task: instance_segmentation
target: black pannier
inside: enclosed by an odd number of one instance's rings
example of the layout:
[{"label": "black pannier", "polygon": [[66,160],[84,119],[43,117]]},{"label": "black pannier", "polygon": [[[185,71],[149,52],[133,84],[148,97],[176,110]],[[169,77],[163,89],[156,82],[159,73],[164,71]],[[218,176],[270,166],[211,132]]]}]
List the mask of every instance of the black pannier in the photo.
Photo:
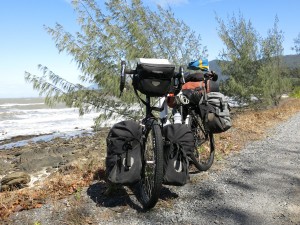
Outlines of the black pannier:
[{"label": "black pannier", "polygon": [[142,150],[141,146],[142,130],[141,126],[137,123],[133,121],[123,121],[114,125],[111,129],[106,139],[107,143],[106,171],[107,180],[113,183],[127,185],[135,183],[141,179],[142,163]]},{"label": "black pannier", "polygon": [[[175,65],[168,63],[161,64],[157,63],[147,63],[140,61],[142,62],[138,62],[136,69],[138,73],[133,76],[133,85],[135,89],[148,96],[153,97],[160,97],[166,95],[169,91],[172,85],[172,81],[174,74],[175,69]],[[147,59],[143,60],[147,62]],[[154,59],[148,59],[153,61]],[[159,63],[159,58],[158,61]]]},{"label": "black pannier", "polygon": [[187,183],[189,179],[189,170],[188,172],[189,162],[188,157],[192,152],[194,148],[194,138],[192,133],[190,129],[186,125],[180,124],[171,124],[164,127],[163,130],[165,138],[164,153],[164,176],[163,183],[169,185],[181,186]]}]

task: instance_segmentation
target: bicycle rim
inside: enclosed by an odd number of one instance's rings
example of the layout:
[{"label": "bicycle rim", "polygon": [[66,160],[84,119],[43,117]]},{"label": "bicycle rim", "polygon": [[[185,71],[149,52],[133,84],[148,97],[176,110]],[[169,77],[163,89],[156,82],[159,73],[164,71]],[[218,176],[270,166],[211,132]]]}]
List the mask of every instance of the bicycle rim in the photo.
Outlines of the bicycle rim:
[{"label": "bicycle rim", "polygon": [[214,160],[215,149],[214,140],[213,134],[205,132],[205,128],[204,130],[203,124],[199,116],[195,117],[193,117],[191,122],[192,130],[194,137],[195,144],[194,153],[191,158],[196,168],[201,171],[205,171],[209,169],[212,165]]},{"label": "bicycle rim", "polygon": [[161,131],[160,127],[156,122],[151,122],[151,125],[148,126],[144,143],[144,161],[142,177],[141,184],[141,198],[144,209],[148,209],[153,208],[156,204],[158,200],[162,186],[163,174],[163,143]]}]

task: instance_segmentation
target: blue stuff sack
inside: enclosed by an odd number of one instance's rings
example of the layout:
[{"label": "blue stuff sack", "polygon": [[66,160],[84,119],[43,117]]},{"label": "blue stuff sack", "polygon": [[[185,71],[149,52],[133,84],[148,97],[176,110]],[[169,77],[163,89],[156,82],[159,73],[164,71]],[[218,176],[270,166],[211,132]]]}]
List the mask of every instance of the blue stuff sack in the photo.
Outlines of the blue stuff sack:
[{"label": "blue stuff sack", "polygon": [[189,63],[188,65],[188,69],[193,70],[209,71],[209,64],[208,59],[200,59]]}]

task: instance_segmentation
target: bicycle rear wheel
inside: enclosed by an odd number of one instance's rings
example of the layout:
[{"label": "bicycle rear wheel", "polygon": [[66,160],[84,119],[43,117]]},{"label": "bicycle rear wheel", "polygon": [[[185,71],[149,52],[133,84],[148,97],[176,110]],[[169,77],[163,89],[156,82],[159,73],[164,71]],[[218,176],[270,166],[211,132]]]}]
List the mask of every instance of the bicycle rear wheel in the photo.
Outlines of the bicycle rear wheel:
[{"label": "bicycle rear wheel", "polygon": [[212,165],[214,160],[215,150],[214,137],[212,133],[207,133],[205,130],[201,119],[200,116],[195,114],[196,115],[191,115],[190,120],[190,125],[194,136],[195,146],[194,151],[190,158],[191,158],[193,163],[197,169],[201,171],[205,171],[209,169]]},{"label": "bicycle rear wheel", "polygon": [[162,186],[163,176],[163,143],[161,131],[160,127],[155,120],[150,120],[146,125],[146,130],[144,143],[144,155],[143,153],[144,158],[142,178],[141,183],[141,198],[144,209],[148,209],[153,208],[156,204],[158,200]]}]

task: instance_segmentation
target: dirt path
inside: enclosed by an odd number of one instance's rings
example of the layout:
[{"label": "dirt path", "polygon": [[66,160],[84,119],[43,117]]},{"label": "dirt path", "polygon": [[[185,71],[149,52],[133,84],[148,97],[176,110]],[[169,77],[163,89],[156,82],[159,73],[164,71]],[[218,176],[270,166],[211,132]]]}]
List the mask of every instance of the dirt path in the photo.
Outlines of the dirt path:
[{"label": "dirt path", "polygon": [[263,140],[251,143],[243,150],[215,164],[210,171],[191,176],[191,182],[183,187],[164,187],[159,202],[155,208],[148,212],[142,212],[141,206],[130,189],[119,190],[115,197],[104,197],[106,186],[104,182],[96,182],[89,187],[81,191],[81,194],[46,205],[41,208],[17,213],[13,215],[11,224],[33,224],[37,222],[41,224],[145,224],[268,224],[300,224],[300,117],[300,112],[286,122],[281,124],[269,132],[270,136]]}]

